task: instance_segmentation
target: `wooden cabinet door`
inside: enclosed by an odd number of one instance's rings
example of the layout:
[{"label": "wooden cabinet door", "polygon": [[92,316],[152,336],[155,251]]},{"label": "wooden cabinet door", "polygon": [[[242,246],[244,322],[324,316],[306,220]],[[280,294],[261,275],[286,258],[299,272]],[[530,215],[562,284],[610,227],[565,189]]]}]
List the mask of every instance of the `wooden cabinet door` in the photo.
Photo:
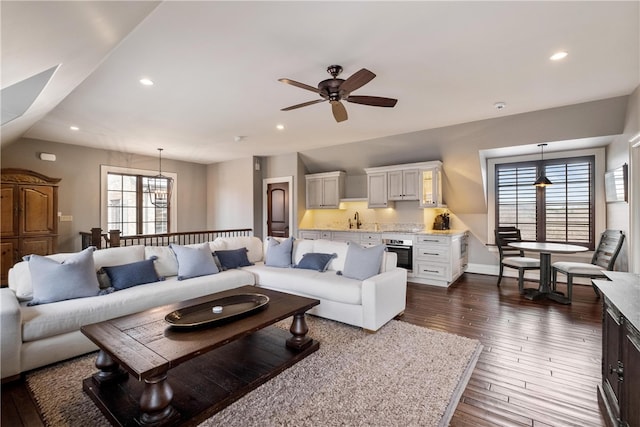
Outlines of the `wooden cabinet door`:
[{"label": "wooden cabinet door", "polygon": [[5,286],[8,282],[8,273],[9,269],[13,266],[16,261],[18,253],[18,239],[3,239],[0,245],[0,284]]},{"label": "wooden cabinet door", "polygon": [[21,186],[20,217],[21,231],[23,235],[33,235],[51,233],[57,233],[54,196],[55,188],[50,186],[44,186],[35,185],[31,186]]},{"label": "wooden cabinet door", "polygon": [[403,171],[399,170],[397,171],[391,171],[387,173],[388,181],[388,200],[403,200],[404,198],[403,173]]},{"label": "wooden cabinet door", "polygon": [[621,357],[624,369],[624,380],[622,383],[622,397],[621,417],[626,426],[640,426],[640,333],[627,323],[622,346],[622,353]]},{"label": "wooden cabinet door", "polygon": [[9,184],[2,184],[0,195],[0,206],[1,229],[0,236],[14,236],[18,234],[18,207],[17,187]]},{"label": "wooden cabinet door", "polygon": [[602,374],[603,378],[603,389],[610,407],[616,418],[620,418],[620,409],[621,381],[617,371],[619,368],[619,358],[621,346],[621,340],[622,328],[620,319],[620,315],[615,308],[605,303],[604,308],[605,312],[603,316],[603,370]]},{"label": "wooden cabinet door", "polygon": [[388,206],[387,189],[387,173],[374,173],[367,175],[368,185],[368,208],[385,208]]},{"label": "wooden cabinet door", "polygon": [[307,209],[311,209],[318,208],[322,207],[323,183],[321,178],[315,178],[306,180],[306,205]]},{"label": "wooden cabinet door", "polygon": [[22,239],[19,251],[19,256],[20,260],[23,256],[34,254],[44,256],[53,253],[54,243],[55,237],[47,236],[43,236],[41,237],[31,237]]},{"label": "wooden cabinet door", "polygon": [[322,207],[327,208],[338,208],[340,203],[339,198],[339,177],[329,177],[323,178],[322,193]]},{"label": "wooden cabinet door", "polygon": [[404,200],[419,200],[419,175],[420,175],[418,170],[403,170],[403,194]]}]

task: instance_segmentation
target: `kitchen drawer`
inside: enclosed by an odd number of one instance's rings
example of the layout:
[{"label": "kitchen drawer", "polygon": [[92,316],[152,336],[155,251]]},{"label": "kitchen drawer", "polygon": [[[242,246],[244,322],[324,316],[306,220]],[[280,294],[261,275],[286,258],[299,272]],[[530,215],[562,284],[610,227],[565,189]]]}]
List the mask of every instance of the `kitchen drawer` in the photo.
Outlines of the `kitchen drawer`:
[{"label": "kitchen drawer", "polygon": [[382,243],[382,235],[379,233],[362,233],[360,237],[361,237],[361,241],[362,245],[366,245],[370,246],[377,245]]},{"label": "kitchen drawer", "polygon": [[418,235],[416,239],[416,245],[450,245],[450,237],[446,236],[432,235]]},{"label": "kitchen drawer", "polygon": [[439,262],[449,262],[450,258],[449,253],[450,251],[448,247],[441,246],[437,245],[432,245],[428,246],[418,246],[414,247],[415,255],[418,260],[423,260]]},{"label": "kitchen drawer", "polygon": [[414,268],[414,273],[419,277],[430,278],[448,281],[450,276],[449,271],[449,266],[445,264],[424,262],[417,262],[417,264]]},{"label": "kitchen drawer", "polygon": [[357,232],[334,232],[332,233],[333,235],[332,240],[336,241],[347,242],[354,242],[360,244],[360,234]]},{"label": "kitchen drawer", "polygon": [[318,231],[300,231],[298,234],[300,239],[306,239],[315,240],[320,238],[320,234],[322,234]]}]

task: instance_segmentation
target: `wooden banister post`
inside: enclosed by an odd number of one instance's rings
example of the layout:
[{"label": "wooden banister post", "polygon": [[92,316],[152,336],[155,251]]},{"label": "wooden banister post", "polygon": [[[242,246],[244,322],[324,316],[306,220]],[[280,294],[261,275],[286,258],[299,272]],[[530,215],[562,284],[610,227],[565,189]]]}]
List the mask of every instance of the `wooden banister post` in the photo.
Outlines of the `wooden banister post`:
[{"label": "wooden banister post", "polygon": [[115,229],[117,230],[109,230],[109,235],[110,247],[119,247],[120,245],[120,230]]},{"label": "wooden banister post", "polygon": [[97,249],[101,249],[101,243],[102,238],[101,234],[102,230],[101,228],[91,228],[91,246],[95,246]]}]

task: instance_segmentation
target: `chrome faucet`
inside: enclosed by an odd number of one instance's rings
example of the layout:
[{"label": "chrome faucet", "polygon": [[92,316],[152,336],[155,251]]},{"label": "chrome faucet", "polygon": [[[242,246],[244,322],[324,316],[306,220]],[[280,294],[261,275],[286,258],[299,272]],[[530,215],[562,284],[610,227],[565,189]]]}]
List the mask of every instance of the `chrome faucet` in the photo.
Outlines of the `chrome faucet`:
[{"label": "chrome faucet", "polygon": [[354,219],[356,223],[356,228],[359,229],[361,228],[362,222],[360,220],[359,214],[356,210],[354,217]]}]

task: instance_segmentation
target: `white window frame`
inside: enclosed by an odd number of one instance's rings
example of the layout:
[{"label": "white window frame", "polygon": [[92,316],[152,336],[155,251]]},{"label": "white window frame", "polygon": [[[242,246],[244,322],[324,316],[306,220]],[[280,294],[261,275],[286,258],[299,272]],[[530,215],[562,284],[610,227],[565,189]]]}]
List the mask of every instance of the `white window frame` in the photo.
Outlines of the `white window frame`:
[{"label": "white window frame", "polygon": [[[605,154],[605,147],[597,148],[547,153],[543,154],[545,159],[573,158],[574,157],[595,156],[595,200],[594,225],[596,245],[599,239],[599,235],[606,229],[606,206],[604,192]],[[540,153],[537,154],[492,158],[487,158],[487,216],[487,236],[488,244],[495,245],[495,240],[494,232],[495,226],[495,168],[496,164],[511,163],[540,160]]]},{"label": "white window frame", "polygon": [[[137,169],[105,165],[100,165],[100,224],[103,232],[108,232],[107,227],[108,214],[107,212],[108,202],[107,198],[108,192],[108,173],[150,176],[154,176],[158,174],[157,170],[153,170]],[[170,212],[169,233],[175,232],[177,225],[177,198],[178,178],[177,173],[163,171],[162,172],[163,175],[173,179],[170,205],[171,207]]]}]

